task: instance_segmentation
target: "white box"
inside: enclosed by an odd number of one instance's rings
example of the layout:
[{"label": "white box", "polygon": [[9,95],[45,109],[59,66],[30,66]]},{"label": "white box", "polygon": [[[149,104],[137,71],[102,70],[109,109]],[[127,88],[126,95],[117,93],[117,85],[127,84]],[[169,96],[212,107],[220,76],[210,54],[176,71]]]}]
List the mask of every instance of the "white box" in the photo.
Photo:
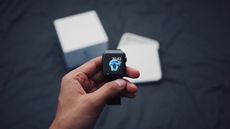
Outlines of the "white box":
[{"label": "white box", "polygon": [[71,68],[78,66],[92,58],[93,58],[102,54],[105,49],[107,49],[108,38],[99,18],[96,12],[97,11],[89,11],[87,12],[70,16],[54,20],[54,24],[55,28],[62,48],[66,62],[67,66]]},{"label": "white box", "polygon": [[124,33],[119,43],[118,48],[119,49],[120,49],[126,53],[127,61],[126,65],[138,69],[140,72],[140,77],[137,79],[133,79],[127,78],[132,82],[137,83],[150,82],[155,81],[159,81],[162,77],[162,75],[160,61],[158,52],[159,48],[159,44],[156,40],[148,38],[138,35],[130,33]]}]

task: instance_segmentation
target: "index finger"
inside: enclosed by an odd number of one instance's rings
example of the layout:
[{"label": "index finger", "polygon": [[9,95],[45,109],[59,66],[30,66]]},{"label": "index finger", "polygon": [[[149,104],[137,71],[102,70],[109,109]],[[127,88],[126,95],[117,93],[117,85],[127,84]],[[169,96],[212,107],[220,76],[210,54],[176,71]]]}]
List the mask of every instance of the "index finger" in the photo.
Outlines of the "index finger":
[{"label": "index finger", "polygon": [[70,72],[69,73],[69,74],[73,74],[74,75],[79,72],[83,72],[84,73],[89,77],[93,76],[95,74],[99,71],[100,71],[102,66],[101,67],[102,63],[102,56],[100,56],[95,58],[94,58],[82,65],[75,69]]}]

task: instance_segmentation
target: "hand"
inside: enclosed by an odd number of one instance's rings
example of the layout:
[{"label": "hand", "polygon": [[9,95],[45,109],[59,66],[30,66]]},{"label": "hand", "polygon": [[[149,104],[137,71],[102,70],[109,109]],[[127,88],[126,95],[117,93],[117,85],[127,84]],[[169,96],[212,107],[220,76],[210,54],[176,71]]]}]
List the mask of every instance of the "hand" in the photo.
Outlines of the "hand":
[{"label": "hand", "polygon": [[[93,129],[94,126],[102,110],[105,105],[107,100],[120,94],[124,97],[128,97],[131,98],[135,97],[135,93],[137,92],[137,87],[133,84],[126,80],[122,79],[118,79],[113,81],[107,82],[103,77],[101,69],[102,69],[102,57],[98,57],[91,60],[85,64],[70,72],[63,77],[61,84],[61,88],[58,101],[58,105],[56,115],[54,120],[50,128],[51,129]],[[132,78],[136,78],[139,76],[139,72],[133,68],[127,67],[127,76]]]}]

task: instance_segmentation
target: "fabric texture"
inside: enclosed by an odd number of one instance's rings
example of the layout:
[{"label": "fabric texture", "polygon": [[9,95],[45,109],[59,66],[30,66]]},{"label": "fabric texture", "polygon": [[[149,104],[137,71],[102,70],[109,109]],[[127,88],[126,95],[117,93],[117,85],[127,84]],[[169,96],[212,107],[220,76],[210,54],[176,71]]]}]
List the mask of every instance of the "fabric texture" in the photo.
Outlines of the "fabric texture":
[{"label": "fabric texture", "polygon": [[21,1],[17,0],[0,0],[0,129],[44,129],[49,127],[55,115],[61,77],[68,71],[65,64],[59,42],[54,28],[53,21],[55,19],[91,10],[96,10],[108,35],[110,48],[115,48],[121,37],[124,32],[130,32],[158,40],[160,44],[160,49],[159,51],[163,74],[163,79],[158,82],[138,84],[139,90],[135,99],[122,99],[122,106],[106,106],[95,127],[97,129],[230,129],[230,40],[229,36],[230,32],[230,14],[229,1],[225,0],[112,0],[25,0]]}]

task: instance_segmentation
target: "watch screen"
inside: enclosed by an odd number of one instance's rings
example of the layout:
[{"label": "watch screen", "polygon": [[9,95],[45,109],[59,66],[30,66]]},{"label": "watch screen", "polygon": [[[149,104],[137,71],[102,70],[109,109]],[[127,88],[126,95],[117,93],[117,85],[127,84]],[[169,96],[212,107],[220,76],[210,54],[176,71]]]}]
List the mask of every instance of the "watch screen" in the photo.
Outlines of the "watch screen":
[{"label": "watch screen", "polygon": [[104,66],[105,68],[104,69],[107,74],[123,74],[124,70],[124,60],[121,54],[107,54],[109,55],[105,55],[105,59]]}]

